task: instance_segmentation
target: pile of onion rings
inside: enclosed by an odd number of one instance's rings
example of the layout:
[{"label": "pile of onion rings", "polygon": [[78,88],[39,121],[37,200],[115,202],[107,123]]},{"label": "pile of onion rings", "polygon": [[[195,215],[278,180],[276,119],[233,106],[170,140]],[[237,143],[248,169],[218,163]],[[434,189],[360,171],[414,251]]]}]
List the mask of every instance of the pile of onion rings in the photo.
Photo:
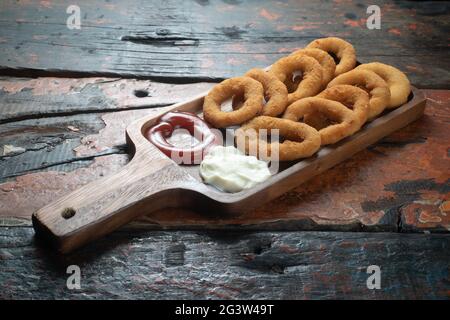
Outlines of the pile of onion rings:
[{"label": "pile of onion rings", "polygon": [[[204,99],[203,112],[204,119],[214,127],[219,128],[224,128],[229,126],[238,125],[250,120],[259,114],[263,108],[263,96],[264,90],[262,84],[255,80],[249,77],[238,77],[236,78],[227,79],[213,88]],[[234,110],[230,112],[225,112],[221,110],[221,104],[230,97],[231,99],[233,95],[243,95],[245,99],[244,103],[238,110]]]},{"label": "pile of onion rings", "polygon": [[297,122],[303,118],[308,114],[314,112],[319,112],[326,115],[330,119],[336,122],[336,123],[318,130],[321,137],[321,145],[326,145],[335,143],[352,134],[354,129],[355,123],[357,122],[356,115],[349,109],[341,103],[339,102],[317,97],[312,97],[299,100],[289,106],[283,116],[284,119],[288,119]]},{"label": "pile of onion rings", "polygon": [[370,94],[368,119],[372,119],[382,113],[389,104],[391,98],[391,94],[387,83],[382,78],[372,71],[364,69],[355,69],[338,76],[329,83],[328,82],[328,87],[332,87],[338,85],[346,84],[360,87],[365,89]]},{"label": "pile of onion rings", "polygon": [[294,92],[288,94],[288,103],[290,104],[302,98],[313,96],[320,92],[322,85],[323,68],[314,58],[304,55],[293,55],[283,58],[282,58],[272,65],[270,72],[273,74],[282,82],[286,81],[287,77],[297,71],[302,71],[302,79]]},{"label": "pile of onion rings", "polygon": [[386,108],[395,108],[407,102],[409,94],[411,92],[409,80],[405,74],[395,67],[377,62],[372,62],[374,63],[362,64],[355,69],[369,70],[375,73],[385,80],[389,88],[390,92],[390,100]]},{"label": "pile of onion rings", "polygon": [[356,65],[356,55],[354,47],[351,44],[344,40],[336,37],[329,37],[327,38],[317,39],[308,44],[306,48],[317,48],[332,54],[340,60],[336,67],[334,75],[337,76],[348,71],[352,70]]},{"label": "pile of onion rings", "polygon": [[[278,153],[278,161],[286,161],[309,157],[315,153],[321,147],[321,140],[319,132],[306,124],[289,120],[266,116],[260,116],[253,119],[244,125],[235,132],[238,148],[245,151],[248,154],[252,145],[256,148],[253,153],[261,156],[262,158],[273,159],[273,150],[276,149]],[[272,130],[279,130],[279,134],[287,139],[282,142],[275,142],[269,143],[265,140],[262,140],[256,132],[261,129]]]},{"label": "pile of onion rings", "polygon": [[311,48],[309,49],[300,49],[295,51],[290,55],[305,55],[313,58],[323,67],[322,74],[322,87],[324,87],[334,78],[334,74],[336,69],[336,64],[334,60],[327,52],[320,49]]},{"label": "pile of onion rings", "polygon": [[[289,161],[311,156],[323,145],[333,144],[357,132],[368,121],[372,121],[389,109],[395,108],[407,102],[411,91],[408,77],[397,68],[378,62],[357,65],[355,48],[347,41],[334,37],[315,39],[304,48],[296,50],[291,54],[276,61],[268,70],[252,69],[243,76],[226,80],[214,87],[204,99],[203,117],[212,127],[225,128],[232,126],[240,126],[235,132],[236,141],[240,139],[245,142],[238,144],[238,148],[248,154],[253,144],[257,151],[264,146],[269,154],[279,152],[279,161]],[[271,130],[278,129],[282,142],[263,142],[258,135],[251,137],[248,133],[252,131]],[[233,100],[233,111],[223,112],[220,105],[229,99]]]},{"label": "pile of onion rings", "polygon": [[286,86],[280,81],[271,73],[265,72],[264,70],[255,68],[247,72],[245,76],[252,78],[262,84],[264,91],[264,96],[267,101],[262,111],[262,115],[273,116],[277,116],[283,113],[288,104],[288,92]]}]

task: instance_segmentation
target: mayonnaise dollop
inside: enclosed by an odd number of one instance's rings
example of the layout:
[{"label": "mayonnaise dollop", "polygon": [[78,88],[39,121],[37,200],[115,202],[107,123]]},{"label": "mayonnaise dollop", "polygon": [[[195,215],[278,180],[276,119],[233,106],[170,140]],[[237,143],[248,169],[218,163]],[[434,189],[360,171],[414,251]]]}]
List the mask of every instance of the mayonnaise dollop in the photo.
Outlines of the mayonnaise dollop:
[{"label": "mayonnaise dollop", "polygon": [[255,157],[246,155],[233,146],[216,146],[211,148],[203,160],[200,165],[200,174],[206,184],[210,184],[223,191],[230,192],[238,192],[244,189],[250,188],[268,179],[271,175],[266,162],[259,160]]}]

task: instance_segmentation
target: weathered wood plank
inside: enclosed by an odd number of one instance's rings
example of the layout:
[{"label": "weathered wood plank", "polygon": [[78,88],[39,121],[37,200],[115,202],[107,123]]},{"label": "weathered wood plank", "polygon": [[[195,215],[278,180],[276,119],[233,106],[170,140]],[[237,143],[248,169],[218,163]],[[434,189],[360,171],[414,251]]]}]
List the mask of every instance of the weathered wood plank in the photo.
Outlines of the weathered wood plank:
[{"label": "weathered wood plank", "polygon": [[377,60],[394,65],[407,72],[413,83],[420,88],[450,88],[450,50],[447,39],[450,22],[450,7],[447,2],[376,1],[381,9],[381,30],[370,30],[366,28],[367,4],[359,1],[307,1],[303,0],[271,1],[167,1],[159,2],[138,0],[128,1],[78,1],[81,12],[81,30],[69,29],[66,25],[68,6],[73,4],[70,0],[36,2],[5,0],[0,4],[0,38],[2,49],[0,68],[3,74],[16,75],[36,75],[83,76],[96,74],[150,78],[169,81],[189,81],[216,80],[238,75],[255,66],[267,66],[288,52],[305,45],[314,38],[333,35],[346,38],[355,45],[360,62],[368,62]]},{"label": "weathered wood plank", "polygon": [[[197,95],[209,89],[214,84],[204,83],[177,85],[134,80],[95,78],[74,79],[62,78],[41,78],[33,79],[1,78],[0,86],[0,183],[12,177],[39,170],[56,170],[67,171],[90,164],[95,157],[125,152],[124,132],[126,124],[135,119],[162,110],[163,106],[167,106]],[[109,126],[99,143],[89,137],[104,128],[106,122]],[[134,110],[129,112],[119,112],[122,110]]]},{"label": "weathered wood plank", "polygon": [[[45,244],[35,240],[31,226],[0,227],[0,281],[2,285],[0,299],[214,299],[449,299],[450,235],[432,235],[384,233],[294,232],[285,233],[251,232],[155,232],[132,226],[117,232],[69,256],[57,256],[45,248]],[[66,286],[67,277],[66,268],[70,265],[78,265],[81,270],[81,290],[69,290]],[[369,265],[378,265],[381,270],[381,290],[369,290],[366,285],[368,275],[366,271]]]},{"label": "weathered wood plank", "polygon": [[38,79],[0,77],[0,124],[19,120],[52,116],[61,116],[84,113],[115,111],[135,109],[164,107],[188,99],[208,90],[214,84],[208,83],[184,84],[168,84],[142,80],[103,78],[85,78],[81,79],[59,78],[36,78]]},{"label": "weathered wood plank", "polygon": [[[158,120],[158,116],[152,115],[142,118],[127,127],[126,131],[129,148],[135,151],[134,156],[128,165],[115,174],[89,184],[51,203],[35,212],[32,217],[34,227],[37,233],[50,239],[58,251],[67,253],[138,218],[166,208],[190,208],[203,213],[229,215],[240,214],[244,211],[249,211],[275,199],[312,178],[341,163],[347,161],[357,153],[366,149],[382,139],[423,117],[427,99],[418,89],[412,88],[413,97],[409,102],[368,125],[341,145],[324,149],[313,159],[307,163],[300,163],[280,169],[279,173],[247,192],[236,194],[224,193],[204,184],[198,172],[199,166],[178,166],[147,140],[143,135],[143,131],[151,123]],[[169,110],[179,110],[194,112],[202,112],[204,94],[191,100],[172,106]]]},{"label": "weathered wood plank", "polygon": [[[73,165],[80,162],[85,166],[92,162],[95,157],[126,152],[126,144],[106,146],[100,150],[85,140],[89,152],[79,155],[73,150],[81,144],[80,140],[88,135],[97,133],[105,126],[101,118],[102,114],[83,114],[71,116],[46,118],[20,121],[0,125],[0,181],[4,181],[10,178],[35,171],[54,170],[55,166],[66,164]],[[67,165],[64,170],[74,170],[73,166]]]},{"label": "weathered wood plank", "polygon": [[[144,218],[142,222],[156,228],[223,229],[321,230],[421,231],[425,230],[447,232],[450,227],[449,205],[450,201],[449,160],[447,152],[450,137],[448,123],[450,116],[449,91],[426,91],[429,101],[423,118],[407,127],[391,135],[373,147],[356,155],[350,160],[300,186],[276,200],[257,210],[233,217],[225,217],[212,214],[208,216],[187,210],[165,210]],[[57,118],[46,120],[55,134],[48,139],[59,141],[59,135],[68,138],[61,141],[72,141],[71,148],[66,149],[50,172],[37,172],[20,176],[0,185],[0,215],[29,217],[34,210],[102,175],[111,175],[129,160],[126,154],[117,154],[125,143],[123,132],[127,124],[155,109],[114,112],[90,117],[74,127],[89,126],[89,118],[106,123],[100,125],[101,129],[97,134],[96,124],[90,124],[91,128],[72,133],[68,128],[71,119]],[[13,129],[21,123],[26,123],[23,128],[39,127],[35,119],[0,125],[3,140],[25,149],[33,147],[33,139],[16,139]],[[89,162],[78,163],[84,168],[55,165],[63,161],[63,156],[71,163],[89,158]],[[47,162],[51,161],[52,154],[43,149],[37,154]],[[30,158],[28,169],[40,169],[39,163]],[[7,162],[11,164],[19,163],[14,156]],[[21,167],[8,165],[5,170],[13,170]],[[98,156],[111,151],[115,154],[110,156]],[[33,137],[37,140],[41,133],[37,132]],[[81,119],[74,115],[72,119]],[[79,145],[75,146],[79,138]]]}]

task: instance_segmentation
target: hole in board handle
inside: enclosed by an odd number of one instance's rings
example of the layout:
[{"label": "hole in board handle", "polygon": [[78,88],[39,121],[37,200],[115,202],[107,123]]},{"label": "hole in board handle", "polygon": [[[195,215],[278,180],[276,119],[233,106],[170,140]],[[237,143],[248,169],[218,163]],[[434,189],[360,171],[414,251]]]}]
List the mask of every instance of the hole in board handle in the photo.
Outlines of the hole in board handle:
[{"label": "hole in board handle", "polygon": [[71,208],[66,208],[61,212],[61,215],[64,219],[68,219],[72,218],[75,214],[76,213],[75,209]]}]

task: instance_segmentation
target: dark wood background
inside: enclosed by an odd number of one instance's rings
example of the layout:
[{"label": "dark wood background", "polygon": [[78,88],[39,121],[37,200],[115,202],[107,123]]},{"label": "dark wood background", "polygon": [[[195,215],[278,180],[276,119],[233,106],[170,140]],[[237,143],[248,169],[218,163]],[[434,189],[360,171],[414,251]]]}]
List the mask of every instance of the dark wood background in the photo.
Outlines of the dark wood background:
[{"label": "dark wood background", "polygon": [[[0,281],[3,285],[0,298],[382,298],[448,298],[450,290],[449,270],[450,214],[450,90],[450,2],[376,1],[381,9],[381,30],[368,30],[365,24],[367,3],[363,1],[243,1],[238,0],[158,1],[78,1],[81,11],[81,30],[69,30],[66,25],[68,1],[4,1],[0,5],[0,187]],[[267,66],[282,56],[318,37],[339,36],[353,42],[360,62],[379,61],[394,65],[406,72],[414,85],[425,90],[428,101],[424,117],[342,164],[259,209],[233,217],[201,214],[180,209],[165,210],[142,219],[98,242],[67,257],[56,256],[34,237],[29,218],[34,210],[90,181],[115,172],[129,161],[123,130],[131,121],[209,89],[216,81],[241,74],[253,66]],[[67,290],[65,267],[76,263],[82,267],[82,291]],[[367,265],[380,264],[382,271],[382,290],[368,290],[365,285]],[[154,231],[155,229],[196,230],[192,231]]]},{"label": "dark wood background", "polygon": [[331,35],[345,38],[355,44],[360,62],[380,61],[394,65],[407,72],[413,83],[422,88],[435,88],[446,89],[450,87],[450,64],[448,40],[450,22],[448,18],[449,2],[393,1],[375,1],[381,10],[381,30],[369,30],[366,26],[368,2],[362,1],[307,1],[291,0],[269,1],[218,0],[158,1],[133,0],[127,1],[77,1],[81,11],[81,30],[71,30],[66,27],[67,14],[66,8],[73,4],[70,0],[60,1],[26,1],[4,0],[1,7],[0,20],[2,55],[0,57],[0,69],[15,75],[88,75],[99,74],[135,78],[139,77],[174,82],[214,81],[238,75],[255,66],[264,67],[297,48],[303,47],[313,39]]}]

